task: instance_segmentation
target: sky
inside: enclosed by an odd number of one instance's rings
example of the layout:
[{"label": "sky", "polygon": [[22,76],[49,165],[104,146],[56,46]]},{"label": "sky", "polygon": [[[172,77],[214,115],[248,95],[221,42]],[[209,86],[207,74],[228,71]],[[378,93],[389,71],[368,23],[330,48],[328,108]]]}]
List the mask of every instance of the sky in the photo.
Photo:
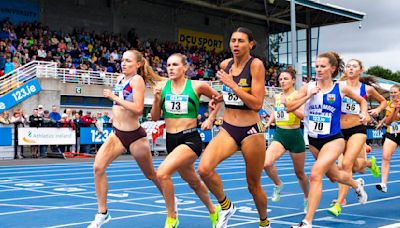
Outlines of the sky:
[{"label": "sky", "polygon": [[319,53],[331,50],[338,52],[342,56],[345,61],[354,58],[361,60],[366,68],[376,65],[380,65],[393,71],[400,71],[400,0],[320,0],[320,2],[327,3],[366,13],[366,15],[361,23],[361,29],[358,22],[329,26],[321,27],[320,34]]}]

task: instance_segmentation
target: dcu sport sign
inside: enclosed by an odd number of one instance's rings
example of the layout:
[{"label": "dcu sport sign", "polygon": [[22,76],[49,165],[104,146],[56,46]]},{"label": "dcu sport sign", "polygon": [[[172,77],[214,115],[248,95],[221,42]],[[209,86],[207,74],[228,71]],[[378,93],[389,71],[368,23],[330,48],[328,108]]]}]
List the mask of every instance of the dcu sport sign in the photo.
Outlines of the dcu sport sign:
[{"label": "dcu sport sign", "polygon": [[41,91],[41,88],[37,79],[30,81],[19,87],[13,90],[0,98],[0,113],[1,113],[11,108],[19,103],[36,94]]},{"label": "dcu sport sign", "polygon": [[220,52],[224,50],[224,40],[223,36],[219,35],[199,32],[185,29],[179,29],[178,32],[178,43],[185,47],[188,46],[190,47],[195,46],[200,48],[204,48],[208,51],[212,51],[215,50],[215,52]]}]

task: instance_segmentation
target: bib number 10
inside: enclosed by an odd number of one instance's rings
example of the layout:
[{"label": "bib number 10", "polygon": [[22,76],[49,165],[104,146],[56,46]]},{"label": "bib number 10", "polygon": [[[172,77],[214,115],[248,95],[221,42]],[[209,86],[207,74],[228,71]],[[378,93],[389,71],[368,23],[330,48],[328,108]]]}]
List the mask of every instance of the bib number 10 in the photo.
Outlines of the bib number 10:
[{"label": "bib number 10", "polygon": [[314,127],[314,131],[322,131],[324,126],[324,123],[320,122],[313,122],[315,123]]}]

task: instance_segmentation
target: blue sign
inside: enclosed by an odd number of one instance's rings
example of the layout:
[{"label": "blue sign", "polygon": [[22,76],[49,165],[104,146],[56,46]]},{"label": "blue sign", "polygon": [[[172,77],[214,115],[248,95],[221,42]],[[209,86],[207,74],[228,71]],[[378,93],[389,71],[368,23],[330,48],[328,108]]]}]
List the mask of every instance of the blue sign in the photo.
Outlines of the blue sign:
[{"label": "blue sign", "polygon": [[101,134],[97,129],[97,128],[86,127],[84,128],[80,128],[80,143],[81,145],[86,144],[103,144],[111,133],[112,133],[112,128],[103,128],[103,132]]},{"label": "blue sign", "polygon": [[201,130],[201,128],[198,128],[198,131],[201,137],[202,141],[203,142],[207,143],[211,141],[212,138],[212,134],[211,130]]},{"label": "blue sign", "polygon": [[367,129],[367,139],[382,139],[386,129],[379,130],[371,129]]},{"label": "blue sign", "polygon": [[0,98],[0,113],[1,113],[11,108],[21,102],[36,94],[41,91],[41,88],[37,79],[34,79],[15,89],[5,95],[1,97]]},{"label": "blue sign", "polygon": [[264,134],[265,134],[265,137],[266,141],[270,141],[272,140],[275,133],[275,128],[270,128],[266,130]]},{"label": "blue sign", "polygon": [[0,127],[0,136],[1,134],[0,141],[0,146],[12,146],[12,127]]},{"label": "blue sign", "polygon": [[0,1],[0,19],[2,19],[9,18],[12,23],[18,24],[22,22],[32,22],[39,21],[39,5],[37,1],[36,2],[30,1],[20,1],[22,0],[17,1],[13,1],[7,0],[9,1]]}]

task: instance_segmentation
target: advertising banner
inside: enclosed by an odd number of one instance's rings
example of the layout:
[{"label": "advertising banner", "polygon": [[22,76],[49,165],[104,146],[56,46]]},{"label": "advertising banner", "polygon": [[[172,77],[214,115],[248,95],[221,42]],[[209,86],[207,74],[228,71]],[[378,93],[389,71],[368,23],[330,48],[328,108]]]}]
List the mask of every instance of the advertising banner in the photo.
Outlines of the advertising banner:
[{"label": "advertising banner", "polygon": [[1,113],[11,108],[21,102],[36,94],[41,91],[41,88],[37,79],[30,81],[19,87],[15,89],[1,97],[0,98],[0,113]]},{"label": "advertising banner", "polygon": [[70,128],[48,128],[45,127],[41,128],[18,128],[18,141],[19,145],[71,145],[76,143],[75,131]]},{"label": "advertising banner", "polygon": [[190,47],[195,46],[200,48],[202,47],[206,49],[207,51],[211,51],[215,50],[215,52],[220,52],[224,50],[224,37],[220,35],[200,32],[184,29],[179,29],[178,32],[178,43],[185,47],[187,46]]}]

